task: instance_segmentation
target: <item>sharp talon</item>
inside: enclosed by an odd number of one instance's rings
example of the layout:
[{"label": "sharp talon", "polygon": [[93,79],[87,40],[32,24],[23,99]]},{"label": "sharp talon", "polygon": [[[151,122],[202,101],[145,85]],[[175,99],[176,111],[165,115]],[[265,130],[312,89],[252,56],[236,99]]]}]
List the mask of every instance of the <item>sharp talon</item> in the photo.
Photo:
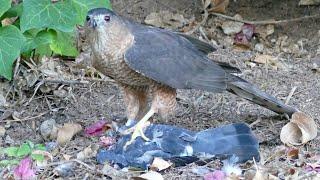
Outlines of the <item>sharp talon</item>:
[{"label": "sharp talon", "polygon": [[149,125],[150,124],[149,122],[143,123],[144,122],[139,122],[138,124],[131,128],[125,131],[124,133],[127,133],[133,131],[131,138],[125,145],[124,147],[126,150],[126,147],[134,142],[136,138],[140,136],[140,137],[146,141],[150,141],[150,139],[144,134],[143,129]]},{"label": "sharp talon", "polygon": [[132,144],[136,138],[140,136],[140,137],[146,141],[150,141],[151,140],[147,137],[145,135],[143,131],[143,130],[146,126],[150,125],[150,121],[149,123],[148,120],[155,112],[152,108],[135,126],[124,131],[123,134],[128,134],[132,132],[133,132],[132,135],[131,139],[125,144],[124,149],[126,149],[128,145]]}]

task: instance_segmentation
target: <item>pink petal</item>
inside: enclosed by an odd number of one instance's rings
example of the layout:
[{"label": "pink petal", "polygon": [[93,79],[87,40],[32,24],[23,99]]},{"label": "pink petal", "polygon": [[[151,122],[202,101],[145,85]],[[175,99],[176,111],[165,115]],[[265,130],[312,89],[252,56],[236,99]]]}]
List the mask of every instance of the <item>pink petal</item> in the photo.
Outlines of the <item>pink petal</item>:
[{"label": "pink petal", "polygon": [[223,171],[217,170],[213,171],[215,172],[211,172],[204,175],[204,180],[223,180],[225,179],[225,175]]},{"label": "pink petal", "polygon": [[102,134],[107,130],[110,129],[110,125],[104,120],[101,120],[91,125],[85,129],[85,134],[88,136],[98,136]]},{"label": "pink petal", "polygon": [[32,169],[32,162],[31,158],[28,157],[20,161],[20,163],[14,170],[14,175],[15,179],[27,180],[31,179],[35,177],[35,171],[36,170]]},{"label": "pink petal", "polygon": [[255,31],[255,26],[251,24],[244,24],[242,27],[242,33],[246,36],[247,40],[251,40],[251,38],[252,38]]},{"label": "pink petal", "polygon": [[308,163],[305,169],[307,170],[305,171],[311,172],[309,171],[314,171],[318,173],[320,173],[320,164],[314,164]]},{"label": "pink petal", "polygon": [[234,39],[234,43],[238,45],[249,45],[249,41],[245,35],[241,32],[236,34]]},{"label": "pink petal", "polygon": [[101,145],[107,147],[112,145],[116,143],[116,139],[112,137],[108,137],[102,136],[101,138],[100,136],[100,141]]}]

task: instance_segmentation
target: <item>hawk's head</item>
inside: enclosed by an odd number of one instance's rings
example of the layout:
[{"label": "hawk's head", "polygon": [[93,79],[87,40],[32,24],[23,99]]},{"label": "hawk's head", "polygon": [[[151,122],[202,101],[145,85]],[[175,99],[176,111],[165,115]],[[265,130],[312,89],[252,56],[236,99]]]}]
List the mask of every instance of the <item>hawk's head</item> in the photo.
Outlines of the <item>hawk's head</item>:
[{"label": "hawk's head", "polygon": [[96,9],[91,9],[88,13],[86,17],[86,26],[93,29],[98,29],[98,28],[110,26],[112,24],[116,21],[116,14],[112,11],[108,9],[104,8],[94,8]]}]

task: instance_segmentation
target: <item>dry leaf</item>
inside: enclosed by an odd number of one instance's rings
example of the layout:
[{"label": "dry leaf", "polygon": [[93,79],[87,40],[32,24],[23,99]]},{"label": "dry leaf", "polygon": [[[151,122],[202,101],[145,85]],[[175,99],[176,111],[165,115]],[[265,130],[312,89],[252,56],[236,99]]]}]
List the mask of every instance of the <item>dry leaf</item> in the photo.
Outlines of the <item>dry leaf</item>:
[{"label": "dry leaf", "polygon": [[158,27],[164,28],[177,29],[183,27],[186,23],[187,25],[187,21],[182,14],[175,14],[171,12],[167,11],[160,11],[159,13],[153,12],[146,17],[145,19],[145,23],[148,24]]},{"label": "dry leaf", "polygon": [[136,173],[134,172],[130,172],[130,174],[127,172],[126,172],[119,170],[116,169],[107,163],[105,163],[101,171],[102,174],[107,175],[107,176],[112,178],[113,179],[130,179],[127,177],[131,175],[131,173]]},{"label": "dry leaf", "polygon": [[266,180],[267,179],[266,176],[262,171],[258,170],[257,169],[255,176],[254,175],[253,180]]},{"label": "dry leaf", "polygon": [[276,60],[276,58],[272,56],[268,55],[257,55],[253,61],[254,62],[260,64],[265,64],[269,63],[268,64],[272,62],[275,62]]},{"label": "dry leaf", "polygon": [[77,154],[77,159],[82,160],[89,159],[87,158],[95,157],[97,153],[97,148],[92,148],[90,144],[88,147],[87,147],[82,151]]},{"label": "dry leaf", "polygon": [[4,136],[6,132],[6,131],[5,127],[1,126],[0,127],[0,137],[4,137]]},{"label": "dry leaf", "polygon": [[265,64],[269,65],[275,70],[277,70],[279,68],[284,68],[283,64],[280,62],[279,62],[277,58],[269,55],[257,55],[252,61],[259,64]]},{"label": "dry leaf", "polygon": [[13,17],[11,18],[4,18],[1,22],[2,26],[8,26],[14,24],[12,23],[16,23],[14,22],[19,18],[17,17]]},{"label": "dry leaf", "polygon": [[270,24],[268,25],[260,26],[256,26],[256,28],[255,32],[260,35],[263,39],[266,39],[266,37],[274,33],[274,25]]},{"label": "dry leaf", "polygon": [[206,0],[204,4],[205,9],[209,7],[208,12],[222,13],[225,13],[226,12],[226,8],[227,8],[229,4],[229,0]]},{"label": "dry leaf", "polygon": [[63,127],[58,130],[58,134],[57,139],[58,144],[61,145],[66,143],[70,141],[74,135],[81,131],[82,129],[81,125],[80,124],[70,123],[65,123]]},{"label": "dry leaf", "polygon": [[299,149],[293,148],[289,148],[287,151],[287,157],[290,159],[298,159],[299,157]]},{"label": "dry leaf", "polygon": [[231,35],[236,34],[242,31],[242,26],[243,28],[244,23],[240,22],[230,21],[226,21],[222,23],[221,27],[224,33],[228,35]]},{"label": "dry leaf", "polygon": [[63,158],[67,161],[69,161],[72,157],[72,155],[64,154],[62,154]]},{"label": "dry leaf", "polygon": [[315,122],[312,118],[301,112],[297,112],[292,115],[292,118],[290,122],[285,125],[282,129],[280,134],[280,138],[281,140],[284,144],[293,146],[296,145],[302,145],[313,139],[317,136],[317,126]]},{"label": "dry leaf", "polygon": [[161,171],[166,169],[170,167],[171,165],[172,167],[172,163],[164,160],[160,158],[156,157],[155,157],[153,161],[151,166],[150,167],[151,170],[157,171]]},{"label": "dry leaf", "polygon": [[133,177],[133,179],[140,180],[164,180],[163,176],[159,173],[154,171],[150,171],[148,172],[143,174],[138,177]]},{"label": "dry leaf", "polygon": [[316,5],[320,5],[320,0],[300,0],[299,2],[299,6],[305,6]]},{"label": "dry leaf", "polygon": [[5,97],[2,91],[2,89],[0,89],[0,107],[2,107],[6,106],[7,102]]}]

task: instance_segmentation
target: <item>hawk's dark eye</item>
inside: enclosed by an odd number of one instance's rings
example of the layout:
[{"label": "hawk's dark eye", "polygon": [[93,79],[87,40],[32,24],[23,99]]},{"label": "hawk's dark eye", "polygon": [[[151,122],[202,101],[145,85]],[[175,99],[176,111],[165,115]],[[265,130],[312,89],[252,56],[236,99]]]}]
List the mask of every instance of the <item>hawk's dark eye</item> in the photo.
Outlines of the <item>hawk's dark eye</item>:
[{"label": "hawk's dark eye", "polygon": [[110,21],[110,16],[106,15],[105,17],[104,15],[104,19],[106,22]]},{"label": "hawk's dark eye", "polygon": [[86,16],[86,21],[89,21],[90,19],[90,17],[88,16]]}]

